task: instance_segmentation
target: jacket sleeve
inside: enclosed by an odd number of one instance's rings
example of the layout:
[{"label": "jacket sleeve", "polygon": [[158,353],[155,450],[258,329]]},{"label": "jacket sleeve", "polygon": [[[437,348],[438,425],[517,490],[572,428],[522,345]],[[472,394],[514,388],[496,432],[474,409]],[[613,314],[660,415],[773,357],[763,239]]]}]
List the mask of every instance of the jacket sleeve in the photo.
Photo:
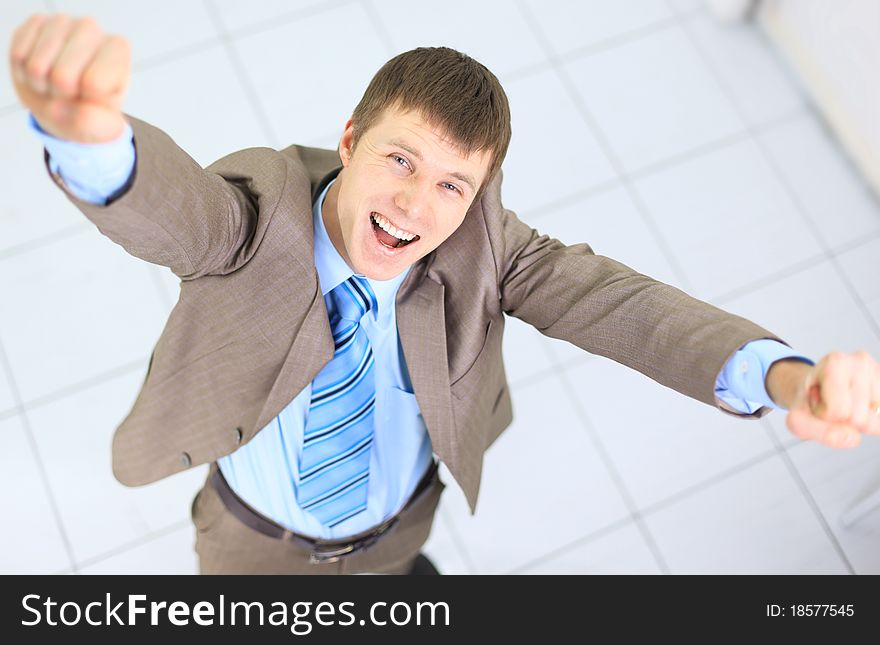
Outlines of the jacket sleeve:
[{"label": "jacket sleeve", "polygon": [[750,414],[742,414],[715,397],[716,380],[723,367],[738,349],[751,340],[768,338],[783,342],[776,335],[752,322],[694,298],[674,287],[646,276],[615,260],[596,254],[587,243],[567,246],[521,222],[513,212],[500,206],[500,190],[487,191],[483,206],[497,267],[502,310],[530,324],[547,336],[568,341],[588,352],[604,356],[629,367],[674,390],[736,416],[761,417],[772,409],[764,406]]},{"label": "jacket sleeve", "polygon": [[[133,131],[136,154],[135,166],[127,184],[104,205],[87,202],[74,195],[49,165],[48,154],[44,155],[47,171],[69,200],[106,236],[124,248],[128,253],[151,263],[167,266],[184,281],[207,275],[228,273],[238,268],[250,258],[278,201],[288,167],[280,154],[268,148],[251,148],[228,155],[204,169],[161,130],[126,114]],[[274,185],[276,190],[264,190],[268,184]]]}]

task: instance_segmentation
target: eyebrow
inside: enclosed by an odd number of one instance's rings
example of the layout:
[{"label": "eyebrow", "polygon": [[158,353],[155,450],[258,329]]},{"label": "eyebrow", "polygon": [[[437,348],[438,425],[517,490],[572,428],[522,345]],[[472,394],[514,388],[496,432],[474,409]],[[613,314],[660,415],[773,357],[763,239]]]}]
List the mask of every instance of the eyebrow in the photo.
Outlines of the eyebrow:
[{"label": "eyebrow", "polygon": [[[389,142],[390,145],[399,147],[411,154],[419,160],[424,161],[422,154],[416,149],[404,142],[398,139],[394,139]],[[476,192],[476,182],[470,175],[458,172],[450,172],[449,175],[458,179],[468,184],[473,191]]]}]

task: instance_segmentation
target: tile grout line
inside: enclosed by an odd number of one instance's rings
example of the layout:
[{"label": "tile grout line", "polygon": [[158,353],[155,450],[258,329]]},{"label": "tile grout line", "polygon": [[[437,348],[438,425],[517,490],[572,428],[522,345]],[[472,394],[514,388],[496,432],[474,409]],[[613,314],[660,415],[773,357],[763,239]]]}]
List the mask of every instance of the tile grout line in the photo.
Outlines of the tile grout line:
[{"label": "tile grout line", "polygon": [[480,573],[472,560],[470,552],[467,549],[456,528],[454,523],[442,506],[437,509],[445,526],[449,533],[456,551],[463,561],[470,575],[474,575]]},{"label": "tile grout line", "polygon": [[[638,524],[642,523],[646,518],[680,502],[749,470],[756,465],[785,451],[785,448],[777,449],[778,442],[774,435],[772,439],[774,447],[691,485],[647,506],[639,508],[633,503],[637,510],[632,513],[631,518]],[[588,415],[582,410],[577,398],[570,395],[570,383],[566,377],[565,381],[569,387],[569,398],[575,406],[584,425],[588,425],[595,431],[591,422],[583,420]],[[647,526],[639,527],[645,537],[651,535]],[[665,573],[670,573],[666,564],[660,559],[661,567]],[[847,559],[840,549],[839,554],[847,566],[851,569]],[[834,536],[829,536],[833,545],[839,546]],[[655,547],[652,536],[648,547]],[[591,541],[584,539],[584,545]],[[824,522],[824,518],[820,516],[820,522]],[[561,376],[568,370],[562,370]],[[814,501],[811,507],[815,510]],[[783,459],[788,458],[786,453]]]},{"label": "tile grout line", "polygon": [[[629,181],[637,180],[668,169],[717,150],[748,140],[760,143],[757,134],[780,127],[804,115],[805,109],[800,106],[788,113],[768,119],[766,122],[753,126],[745,119],[739,106],[713,67],[709,64],[703,51],[697,47],[711,73],[731,102],[746,129],[739,133],[734,134],[660,161],[647,167],[628,173],[617,167],[617,160],[605,150],[618,175],[618,179],[579,193],[524,212],[524,216],[540,208],[549,208],[550,213],[554,209],[569,205],[583,199],[615,189],[619,186],[625,189],[655,240],[662,241],[658,246],[679,280],[683,291],[694,292],[688,280],[683,279],[684,272],[673,259],[672,251],[666,248],[664,235],[655,226],[648,210]],[[571,85],[566,72],[562,70],[567,91],[583,113],[587,109],[581,104],[580,97]],[[873,318],[852,286],[848,284],[850,292],[870,322],[874,323]],[[836,249],[829,250],[832,255],[848,247],[856,248],[869,240],[847,241]],[[681,25],[693,45],[693,39],[684,22],[685,18],[697,12],[682,14]],[[591,119],[584,116],[601,146],[598,124],[592,127]],[[766,286],[774,281],[765,278],[747,286]],[[776,278],[792,275],[792,266],[777,273]],[[747,287],[739,287],[721,297],[728,300],[735,292],[741,291]],[[828,255],[829,251],[824,245],[825,257],[835,264],[836,260]],[[879,338],[880,336],[880,325],[872,324]],[[533,219],[543,216],[544,212],[540,215],[530,214]],[[880,234],[878,229],[869,239]],[[839,276],[843,271],[837,266]],[[762,149],[762,153],[767,156],[766,151]],[[542,45],[548,46],[542,40]]]},{"label": "tile grout line", "polygon": [[541,556],[532,559],[505,572],[508,575],[513,575],[520,574],[548,560],[555,558],[572,549],[587,545],[601,538],[634,522],[633,518],[629,517],[625,517],[592,531],[581,537],[555,548]]},{"label": "tile grout line", "polygon": [[387,55],[393,56],[396,50],[391,36],[385,25],[381,19],[380,13],[371,0],[361,0],[361,6],[367,15],[379,37],[386,49]]},{"label": "tile grout line", "polygon": [[[646,518],[687,499],[705,490],[731,479],[736,476],[746,472],[755,466],[779,454],[775,446],[739,463],[678,491],[664,498],[643,507],[638,507],[633,501],[633,506],[637,509],[627,518],[615,521],[610,524],[574,541],[570,545],[584,546],[592,542],[594,537],[598,537],[612,528],[632,520],[637,526],[641,531],[648,531],[647,527],[639,527],[638,524]],[[532,560],[527,564],[518,568],[534,565],[544,558],[556,555],[560,548]],[[582,420],[585,414],[575,400],[570,396],[574,403],[583,424],[592,426],[591,422]],[[665,573],[670,573],[664,562],[661,566]],[[566,379],[569,389],[570,395],[570,384]]]},{"label": "tile grout line", "polygon": [[[756,290],[774,285],[784,280],[798,275],[815,267],[817,262],[825,261],[829,258],[822,252],[806,259],[800,260],[769,275],[733,289],[717,296],[706,298],[705,301],[719,307],[730,301],[749,294]],[[847,243],[846,252],[865,246],[880,237],[880,230],[876,233],[854,243]]]},{"label": "tile grout line", "polygon": [[819,506],[802,476],[791,458],[789,450],[799,447],[803,442],[793,444],[790,448],[781,442],[774,432],[771,432],[771,440],[774,444],[777,453],[784,463],[789,474],[816,518],[826,536],[831,543],[832,547],[845,566],[850,575],[855,575],[856,572],[844,549]]},{"label": "tile grout line", "polygon": [[1,106],[0,107],[0,118],[4,118],[12,115],[19,111],[24,112],[26,108],[18,102],[15,102]]},{"label": "tile grout line", "polygon": [[662,499],[647,505],[641,510],[642,516],[650,516],[658,513],[678,503],[693,497],[702,492],[727,481],[746,472],[755,466],[771,458],[777,454],[776,448],[771,447],[749,458],[716,473],[702,480],[684,488]]},{"label": "tile grout line", "polygon": [[227,29],[220,18],[223,29],[232,40],[236,40],[256,35],[279,28],[287,26],[299,20],[311,17],[353,4],[357,0],[328,0],[324,2],[319,2],[302,8],[289,11],[276,16],[261,20],[251,25],[235,29]]},{"label": "tile grout line", "polygon": [[716,296],[706,299],[706,301],[719,307],[723,304],[752,293],[759,289],[765,288],[798,275],[815,267],[827,258],[826,253],[819,253],[798,261],[771,274],[742,285]]},{"label": "tile grout line", "polygon": [[[218,31],[218,35],[151,56],[133,63],[132,70],[138,72],[176,62],[181,58],[197,54],[216,46],[223,44],[223,35],[233,41],[255,35],[291,24],[303,18],[307,18],[349,4],[355,0],[331,0],[302,9],[285,13],[280,16],[262,21],[246,27],[227,31],[222,20],[217,12],[215,25]],[[216,9],[207,3],[213,0],[203,0],[208,14],[214,19]]]},{"label": "tile grout line", "polygon": [[562,359],[552,359],[551,364],[547,367],[528,375],[509,381],[509,386],[512,388],[527,387],[542,381],[558,373],[562,370],[573,369],[586,363],[594,361],[600,356],[588,352],[584,352],[584,357],[580,358]]},{"label": "tile grout line", "polygon": [[[536,20],[522,0],[518,0],[517,6],[539,43],[546,53],[557,76],[606,157],[658,247],[672,269],[683,289],[692,291],[691,283],[647,211],[630,180],[626,175],[622,165],[613,152],[601,129],[585,106],[551,44],[537,24]],[[572,387],[564,374],[560,372],[559,377],[563,382],[568,398],[574,404],[588,435],[616,486],[637,527],[661,570],[665,575],[671,572],[654,538],[644,521],[622,478],[613,464],[596,430],[586,417],[579,400],[572,392]]]},{"label": "tile grout line", "polygon": [[[572,404],[580,422],[586,433],[588,439],[596,450],[598,455],[623,501],[628,514],[625,518],[613,521],[612,525],[631,520],[639,531],[661,571],[665,574],[671,573],[660,551],[642,518],[642,512],[631,497],[625,484],[614,466],[610,457],[605,450],[604,445],[591,421],[581,408],[578,398],[573,394],[571,384],[565,376],[565,372],[580,364],[570,360],[570,364],[563,368],[556,366],[544,371],[542,378],[531,378],[527,386],[536,384],[541,380],[553,377],[562,383],[561,392]],[[592,540],[582,537],[583,544],[587,544]]]},{"label": "tile grout line", "polygon": [[[760,423],[764,426],[767,432],[771,434],[771,439],[775,439],[774,445],[779,444],[783,450],[791,450],[807,442],[809,440],[803,440],[790,433],[783,435],[785,439],[780,439],[779,436],[774,427],[770,422],[768,415],[759,419]],[[779,412],[783,413],[787,411],[786,409],[780,409]]]},{"label": "tile grout line", "polygon": [[[704,156],[748,140],[752,135],[748,130],[732,133],[719,138],[665,158],[624,174],[630,179],[637,181],[676,167]],[[753,127],[754,132],[762,133],[782,127],[805,116],[805,110],[801,107],[797,107],[788,112],[772,117]]]},{"label": "tile grout line", "polygon": [[702,58],[704,63],[736,111],[739,117],[746,122],[747,129],[765,161],[771,169],[775,177],[795,207],[802,220],[823,252],[827,260],[833,267],[838,277],[844,284],[878,339],[880,339],[880,325],[873,317],[859,294],[840,265],[833,251],[829,246],[815,223],[810,216],[804,204],[784,174],[773,156],[767,148],[765,143],[745,120],[742,108],[738,100],[692,33],[688,24],[684,21],[682,25],[685,35]]},{"label": "tile grout line", "polygon": [[[375,0],[360,0],[378,35],[385,45],[389,55],[393,56],[398,51],[388,29],[381,17],[381,13],[375,5]],[[553,68],[545,53],[543,59],[525,64],[506,73],[503,80],[505,84],[535,75]]]},{"label": "tile grout line", "polygon": [[635,523],[662,572],[666,574],[670,573],[668,566],[653,537],[641,518],[641,513],[622,476],[618,471],[597,430],[581,406],[580,401],[564,371],[559,370],[553,375],[562,384],[561,392],[569,401],[573,405],[579,421],[596,453],[605,468],[624,504],[629,516]]},{"label": "tile grout line", "polygon": [[[848,251],[861,246],[880,236],[880,230],[873,232],[862,240],[846,242],[835,249],[829,246],[797,193],[792,186],[761,138],[749,125],[748,129],[761,153],[808,228],[827,259],[851,295],[878,339],[880,339],[880,326],[868,309],[860,295],[839,263],[837,256],[842,253],[841,249]],[[865,188],[875,204],[880,206],[880,197],[873,191],[840,144],[838,139],[812,101],[807,101],[814,115],[814,119],[824,130],[861,185]],[[683,23],[684,32],[695,48],[739,115],[743,119],[743,111],[738,101],[701,46],[694,37],[687,23]]]},{"label": "tile grout line", "polygon": [[582,100],[564,66],[560,61],[549,40],[538,26],[536,18],[530,12],[522,0],[517,0],[517,5],[540,45],[546,53],[556,75],[606,158],[642,220],[684,290],[693,292],[691,283],[674,254],[651,217],[617,156],[614,152],[604,133]]},{"label": "tile grout line", "polygon": [[[740,132],[703,144],[630,172],[623,172],[616,178],[602,182],[554,200],[521,211],[522,218],[538,219],[556,210],[593,197],[622,187],[623,179],[638,181],[656,174],[673,169],[681,165],[748,140],[750,135],[746,132]],[[804,112],[801,108],[766,121],[755,128],[758,132],[771,130],[785,125],[803,116]]]},{"label": "tile grout line", "polygon": [[[447,526],[448,525],[451,523],[447,522]],[[583,539],[583,538],[582,537],[582,539]]]},{"label": "tile grout line", "polygon": [[[826,253],[822,252],[808,258],[800,260],[769,275],[715,296],[704,298],[706,302],[719,306],[725,303],[750,293],[757,289],[768,287],[780,281],[797,275],[815,266],[816,262],[828,259]],[[859,239],[849,241],[831,249],[831,253],[836,257],[859,249],[880,239],[880,228],[878,230]]]},{"label": "tile grout line", "polygon": [[230,61],[241,86],[244,90],[247,100],[251,107],[264,134],[277,148],[281,147],[280,140],[273,128],[264,107],[251,82],[251,78],[241,61],[235,46],[235,39],[230,37],[214,4],[213,0],[203,0],[206,10],[214,24],[215,29]]},{"label": "tile grout line", "polygon": [[90,388],[95,387],[136,370],[146,371],[145,365],[149,362],[149,355],[142,358],[126,363],[68,386],[53,391],[26,402],[20,403],[21,412],[26,412],[82,392]]},{"label": "tile grout line", "polygon": [[[584,59],[622,47],[626,46],[644,38],[660,33],[678,24],[679,19],[674,15],[603,39],[585,46],[572,49],[559,53],[552,49],[553,57],[560,63],[564,65]],[[534,16],[522,0],[517,0],[527,23],[531,25],[537,24]]]},{"label": "tile grout line", "polygon": [[[744,116],[744,112],[737,98],[693,34],[687,21],[682,21],[683,31],[738,114],[745,122],[753,140],[785,192],[791,200],[805,224],[822,250],[838,277],[845,285],[877,337],[880,338],[880,327],[870,314],[857,292],[833,255],[821,232],[808,214],[805,206],[760,137],[753,133]],[[802,477],[786,451],[773,433],[771,437],[790,474],[795,481],[803,497],[813,512],[831,543],[834,550],[843,561],[849,572],[855,574],[854,570],[843,548],[814,499]]]},{"label": "tile grout line", "polygon": [[146,533],[135,539],[115,547],[98,555],[87,558],[77,564],[79,569],[78,574],[83,569],[94,565],[111,558],[149,543],[153,541],[182,529],[191,524],[190,520],[180,520],[157,530]]},{"label": "tile grout line", "polygon": [[203,53],[212,48],[220,46],[222,42],[220,38],[216,36],[212,36],[207,38],[146,57],[132,63],[132,74],[139,73],[167,65],[173,64],[185,58]]},{"label": "tile grout line", "polygon": [[[705,301],[719,307],[725,303],[748,294],[756,290],[773,285],[785,279],[793,277],[816,266],[816,262],[820,262],[829,258],[822,252],[808,258],[800,260],[769,275],[733,289],[717,296],[706,298]],[[833,254],[838,255],[850,252],[872,243],[880,239],[880,228],[879,230],[860,239],[844,243],[832,250]]]},{"label": "tile grout line", "polygon": [[79,223],[68,226],[7,248],[0,251],[0,262],[4,261],[29,252],[41,249],[56,242],[63,241],[91,230],[91,224],[87,219]]},{"label": "tile grout line", "polygon": [[[649,516],[671,505],[682,501],[706,488],[713,486],[732,477],[773,456],[776,452],[775,448],[770,448],[702,480],[684,488],[662,499],[642,507],[638,507],[638,514],[643,517]],[[564,375],[568,372],[579,367],[577,362],[561,367],[559,374]],[[582,410],[578,400],[574,397],[572,399],[578,410],[580,416],[589,418],[588,414]],[[566,378],[566,383],[570,385],[570,381]]]},{"label": "tile grout line", "polygon": [[575,204],[613,191],[622,187],[619,178],[614,178],[574,192],[551,200],[536,206],[520,211],[520,218],[524,221],[538,220],[561,209]]},{"label": "tile grout line", "polygon": [[22,425],[25,431],[25,436],[37,466],[38,475],[41,480],[65,551],[72,570],[76,573],[77,567],[71,543],[62,519],[59,506],[51,486],[46,469],[41,456],[26,409],[22,405],[20,393],[9,360],[2,342],[0,340],[0,363],[6,374],[13,397],[16,403],[16,408],[19,412]]},{"label": "tile grout line", "polygon": [[[780,55],[779,48],[771,41],[769,36],[763,28],[756,27],[754,31],[757,37],[767,49],[772,52],[784,71],[786,77],[795,88],[807,111],[817,125],[832,142],[839,142],[839,138],[818,106],[809,89],[794,69],[791,63],[784,54]],[[851,176],[855,177],[876,207],[880,212],[880,194],[864,175],[855,162],[854,158],[838,145],[838,150],[842,153],[841,158],[850,171]],[[755,14],[758,8],[756,4],[753,8],[751,19],[755,22]]]}]

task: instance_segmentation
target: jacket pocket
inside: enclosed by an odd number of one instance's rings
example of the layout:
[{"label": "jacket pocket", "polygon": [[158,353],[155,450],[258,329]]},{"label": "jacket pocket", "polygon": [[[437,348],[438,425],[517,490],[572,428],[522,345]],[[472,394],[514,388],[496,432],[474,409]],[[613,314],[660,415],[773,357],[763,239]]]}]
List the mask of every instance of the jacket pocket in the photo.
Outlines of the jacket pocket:
[{"label": "jacket pocket", "polygon": [[454,395],[456,395],[456,386],[467,381],[472,374],[478,371],[479,365],[486,354],[486,350],[489,338],[491,334],[494,322],[491,318],[487,325],[486,331],[479,350],[474,360],[462,374],[462,375],[450,384]]}]

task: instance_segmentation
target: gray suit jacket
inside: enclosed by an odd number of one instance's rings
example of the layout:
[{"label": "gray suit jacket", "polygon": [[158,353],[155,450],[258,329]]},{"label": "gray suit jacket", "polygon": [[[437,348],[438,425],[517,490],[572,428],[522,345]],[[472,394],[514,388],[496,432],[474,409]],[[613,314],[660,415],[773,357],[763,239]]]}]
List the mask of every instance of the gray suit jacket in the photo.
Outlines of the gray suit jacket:
[{"label": "gray suit jacket", "polygon": [[[250,148],[232,153],[204,169],[159,129],[126,114],[133,128],[138,161],[130,186],[106,206],[85,203],[69,193],[59,177],[52,176],[70,200],[105,235],[138,258],[169,267],[181,280],[180,296],[155,347],[143,385],[130,413],[116,430],[113,442],[113,472],[123,485],[142,485],[228,454],[243,445],[281,411],[333,356],[333,343],[313,256],[312,200],[321,184],[341,166],[337,152],[297,146],[284,149]],[[439,247],[416,263],[397,294],[398,329],[414,391],[435,450],[463,490],[473,513],[478,495],[484,451],[513,420],[502,355],[503,313],[518,317],[545,334],[622,363],[683,394],[724,410],[713,394],[716,377],[728,358],[744,343],[758,338],[778,338],[763,328],[694,298],[592,251],[586,243],[568,246],[529,227],[501,205],[501,173],[471,207],[461,227]],[[763,408],[749,417],[759,417],[770,410]]]}]

